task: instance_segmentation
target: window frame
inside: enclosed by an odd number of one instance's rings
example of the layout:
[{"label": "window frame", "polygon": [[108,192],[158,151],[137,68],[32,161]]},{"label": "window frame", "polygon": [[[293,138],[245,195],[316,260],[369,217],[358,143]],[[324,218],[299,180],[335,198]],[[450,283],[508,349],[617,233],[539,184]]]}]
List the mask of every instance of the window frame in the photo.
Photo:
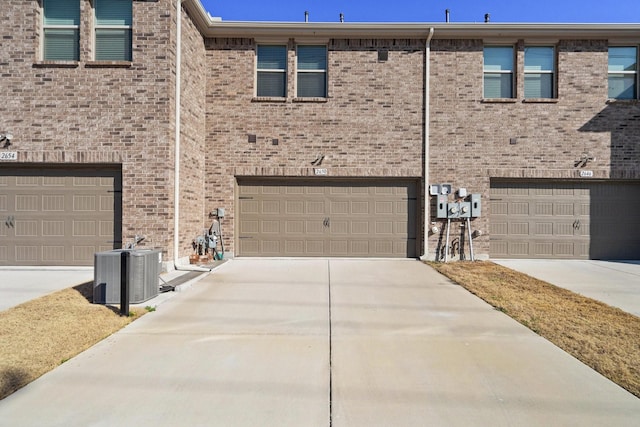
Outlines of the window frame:
[{"label": "window frame", "polygon": [[[507,99],[511,100],[516,98],[516,67],[517,63],[516,58],[516,47],[512,44],[488,44],[483,46],[483,99],[491,100],[498,99]],[[487,70],[486,68],[485,53],[487,48],[507,48],[511,49],[511,70]],[[486,97],[486,76],[489,74],[503,74],[511,76],[510,96],[506,97],[502,96],[498,97]]]},{"label": "window frame", "polygon": [[[58,0],[42,0],[41,4],[42,12],[42,19],[41,23],[42,33],[41,52],[40,56],[43,61],[72,61],[77,62],[80,58],[80,34],[81,12],[80,0],[77,0],[77,16],[78,24],[47,24],[46,5],[49,2],[54,2]],[[47,58],[47,51],[46,47],[47,41],[47,30],[73,30],[75,33],[75,50],[73,58]]]},{"label": "window frame", "polygon": [[[93,26],[94,24],[93,33],[93,59],[96,61],[114,61],[133,62],[133,0],[127,0],[131,8],[131,20],[130,24],[117,25],[107,24],[99,24],[98,11],[98,4],[104,2],[108,2],[111,0],[93,0],[92,4],[93,6]],[[98,39],[98,32],[101,30],[125,30],[125,33],[128,33],[128,46],[125,46],[125,49],[128,49],[128,58],[99,58]]]},{"label": "window frame", "polygon": [[[557,99],[557,88],[556,84],[557,68],[557,50],[555,45],[525,45],[524,48],[523,85],[523,97],[525,100],[530,99]],[[527,70],[527,49],[531,48],[546,48],[551,49],[551,57],[552,63],[551,70]],[[551,92],[550,96],[536,97],[527,97],[527,75],[544,75],[542,74],[551,75]]]},{"label": "window frame", "polygon": [[[261,98],[286,98],[288,94],[288,56],[289,48],[287,44],[283,43],[258,43],[256,46],[256,70],[255,91],[254,96]],[[277,68],[260,68],[260,58],[259,51],[261,46],[264,47],[279,47],[284,49],[285,58],[284,67],[283,69]],[[280,95],[261,95],[260,92],[259,77],[261,73],[268,74],[279,74],[284,73],[284,80],[283,93]]]},{"label": "window frame", "polygon": [[[328,98],[328,88],[329,84],[328,77],[328,68],[329,64],[328,51],[328,45],[325,43],[301,43],[296,45],[296,78],[295,91],[296,99],[324,99]],[[325,69],[300,69],[300,57],[299,52],[301,48],[310,47],[316,48],[321,47],[324,49],[324,55]],[[324,90],[322,96],[300,96],[300,85],[299,83],[301,74],[322,74],[324,77]]]},{"label": "window frame", "polygon": [[[639,86],[640,83],[639,76],[638,64],[640,56],[640,48],[638,45],[630,44],[616,44],[608,46],[607,55],[608,64],[607,71],[607,98],[612,100],[621,101],[625,101],[638,100],[640,95]],[[610,62],[611,50],[613,48],[631,48],[635,49],[635,70],[631,71],[622,70],[618,71],[612,71]],[[609,93],[611,85],[610,82],[611,75],[626,76],[634,76],[633,83],[633,97],[611,97]]]}]

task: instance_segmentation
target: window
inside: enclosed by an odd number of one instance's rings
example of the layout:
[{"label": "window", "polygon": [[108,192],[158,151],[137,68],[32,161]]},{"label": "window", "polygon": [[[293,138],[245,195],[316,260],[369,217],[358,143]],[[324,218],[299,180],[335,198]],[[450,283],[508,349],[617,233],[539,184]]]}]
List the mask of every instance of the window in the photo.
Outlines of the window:
[{"label": "window", "polygon": [[637,99],[637,47],[610,47],[608,51],[608,97],[611,99]]},{"label": "window", "polygon": [[554,72],[555,68],[554,61],[554,47],[525,47],[524,56],[524,98],[554,98]]},{"label": "window", "polygon": [[484,47],[484,98],[513,98],[514,54],[513,47],[509,46],[501,46],[497,47]]},{"label": "window", "polygon": [[95,0],[95,60],[111,60],[132,61],[132,0]]},{"label": "window", "polygon": [[302,45],[297,47],[297,97],[327,97],[327,46],[313,45],[304,46]]},{"label": "window", "polygon": [[79,0],[43,0],[43,60],[79,60],[79,39],[80,5]]},{"label": "window", "polygon": [[285,97],[287,85],[287,47],[275,45],[259,45],[257,48],[257,96],[264,97]]}]

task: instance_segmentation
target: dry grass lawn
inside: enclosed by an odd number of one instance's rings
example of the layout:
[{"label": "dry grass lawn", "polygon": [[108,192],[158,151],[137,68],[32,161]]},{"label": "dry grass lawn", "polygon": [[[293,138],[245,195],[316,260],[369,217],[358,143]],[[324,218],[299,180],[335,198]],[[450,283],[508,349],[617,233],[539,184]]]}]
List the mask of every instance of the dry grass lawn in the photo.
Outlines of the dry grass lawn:
[{"label": "dry grass lawn", "polygon": [[471,292],[564,350],[595,370],[640,398],[640,318],[623,311],[490,262],[454,262],[450,263],[428,263],[435,269]]},{"label": "dry grass lawn", "polygon": [[118,312],[106,306],[92,304],[92,284],[88,283],[57,292],[0,312],[0,399],[3,398],[122,328],[146,311],[131,310],[132,316],[128,317],[120,316]]}]

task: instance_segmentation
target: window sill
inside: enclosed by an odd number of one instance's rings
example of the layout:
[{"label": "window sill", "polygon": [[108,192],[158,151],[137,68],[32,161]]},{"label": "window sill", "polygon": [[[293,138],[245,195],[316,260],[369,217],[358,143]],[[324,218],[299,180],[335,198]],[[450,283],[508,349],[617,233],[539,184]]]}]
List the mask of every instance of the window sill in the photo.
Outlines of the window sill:
[{"label": "window sill", "polygon": [[640,104],[640,100],[636,99],[608,99],[605,104],[628,104],[633,105]]},{"label": "window sill", "polygon": [[325,103],[329,100],[325,97],[295,97],[297,98],[293,98],[293,102],[302,103]]},{"label": "window sill", "polygon": [[287,99],[286,97],[277,97],[261,96],[257,96],[252,98],[252,102],[271,102],[284,103],[288,100]]},{"label": "window sill", "polygon": [[129,68],[133,65],[131,61],[90,61],[85,64],[85,68]]},{"label": "window sill", "polygon": [[483,103],[516,103],[518,99],[512,98],[484,98],[480,101]]},{"label": "window sill", "polygon": [[527,99],[523,99],[522,103],[539,103],[546,104],[557,103],[560,101],[556,98],[531,98]]},{"label": "window sill", "polygon": [[38,61],[33,64],[34,67],[43,68],[76,68],[80,65],[78,61],[66,60],[44,60],[42,61]]}]

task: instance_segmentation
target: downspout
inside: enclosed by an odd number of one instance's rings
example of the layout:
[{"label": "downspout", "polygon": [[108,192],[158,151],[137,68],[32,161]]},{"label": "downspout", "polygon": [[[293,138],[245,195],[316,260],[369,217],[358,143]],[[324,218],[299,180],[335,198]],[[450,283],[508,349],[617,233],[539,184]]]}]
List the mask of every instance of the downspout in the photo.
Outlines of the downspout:
[{"label": "downspout", "polygon": [[424,221],[423,244],[423,253],[420,260],[428,260],[428,239],[430,216],[429,176],[429,143],[430,121],[430,44],[434,34],[434,28],[430,27],[426,41],[425,52],[424,98],[425,107],[424,110]]},{"label": "downspout", "polygon": [[175,150],[174,155],[174,230],[173,253],[173,262],[175,270],[200,271],[211,271],[211,269],[188,265],[186,266],[178,264],[179,236],[180,196],[180,155],[181,151],[180,147],[181,125],[181,36],[182,30],[181,26],[182,10],[182,4],[184,0],[176,0],[176,45],[175,96],[175,127],[174,146]]}]

